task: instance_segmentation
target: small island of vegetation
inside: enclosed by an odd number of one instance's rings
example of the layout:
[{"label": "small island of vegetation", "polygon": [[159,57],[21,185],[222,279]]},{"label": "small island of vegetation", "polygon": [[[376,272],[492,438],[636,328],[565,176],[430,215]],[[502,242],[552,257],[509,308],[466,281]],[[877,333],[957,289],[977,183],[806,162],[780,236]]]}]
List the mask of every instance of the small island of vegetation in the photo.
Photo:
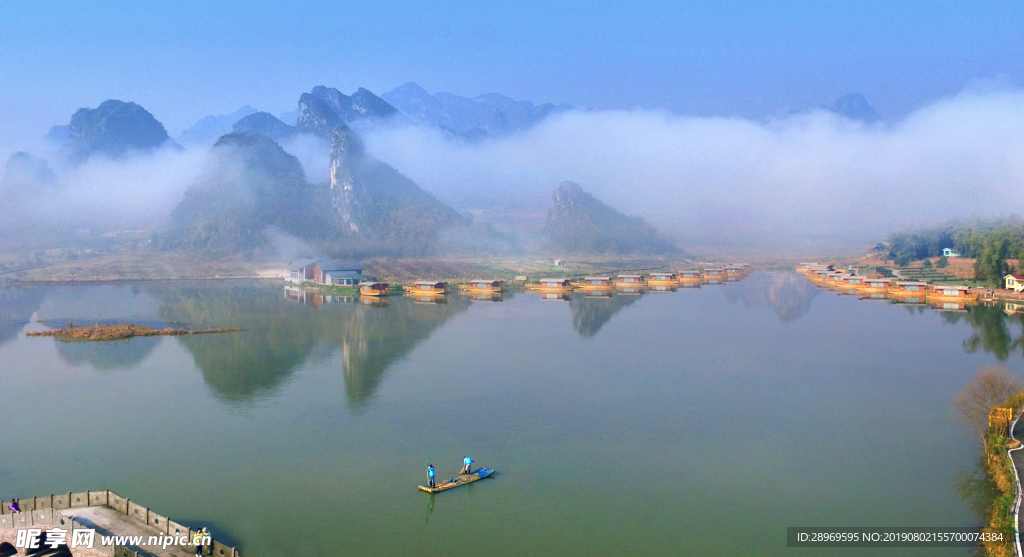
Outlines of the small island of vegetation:
[{"label": "small island of vegetation", "polygon": [[142,336],[177,336],[182,335],[239,332],[240,328],[219,328],[190,331],[179,329],[155,329],[148,327],[131,324],[111,325],[93,325],[77,327],[69,323],[68,327],[46,331],[31,331],[26,333],[27,336],[52,336],[64,341],[99,341],[122,340]]}]

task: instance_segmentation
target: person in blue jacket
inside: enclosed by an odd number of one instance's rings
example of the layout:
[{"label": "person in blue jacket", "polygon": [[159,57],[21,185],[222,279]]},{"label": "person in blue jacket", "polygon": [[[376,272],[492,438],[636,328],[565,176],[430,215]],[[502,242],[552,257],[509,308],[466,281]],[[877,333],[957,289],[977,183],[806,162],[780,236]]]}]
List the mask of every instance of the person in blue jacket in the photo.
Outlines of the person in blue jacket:
[{"label": "person in blue jacket", "polygon": [[432,488],[436,487],[435,478],[435,471],[433,465],[428,463],[427,466],[427,470],[429,478],[428,486]]},{"label": "person in blue jacket", "polygon": [[471,465],[474,461],[470,457],[466,456],[464,458],[464,465],[461,473],[467,475],[471,474]]}]

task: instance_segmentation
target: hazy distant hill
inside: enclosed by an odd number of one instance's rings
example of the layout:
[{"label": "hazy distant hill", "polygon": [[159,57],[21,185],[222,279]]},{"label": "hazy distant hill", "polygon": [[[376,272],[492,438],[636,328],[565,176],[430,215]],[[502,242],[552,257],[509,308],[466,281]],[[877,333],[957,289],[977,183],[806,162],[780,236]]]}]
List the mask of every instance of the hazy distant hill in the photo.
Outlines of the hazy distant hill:
[{"label": "hazy distant hill", "polygon": [[862,94],[852,93],[843,96],[836,100],[833,106],[828,108],[843,117],[864,122],[864,123],[871,124],[881,120],[881,117]]},{"label": "hazy distant hill", "polygon": [[441,232],[448,227],[469,223],[463,217],[393,168],[367,155],[363,143],[357,134],[346,125],[336,127],[332,135],[331,167],[329,189],[329,204],[335,226],[346,239],[336,244],[338,255],[367,255],[376,253],[405,254],[428,253],[436,247]]},{"label": "hazy distant hill", "polygon": [[477,138],[488,135],[502,135],[525,129],[541,121],[550,114],[571,109],[570,105],[555,105],[549,102],[536,107],[531,101],[518,101],[497,93],[485,94],[472,98],[441,92],[432,95],[415,83],[409,82],[383,94],[382,98],[390,103],[416,123],[444,128],[468,138]]},{"label": "hazy distant hill", "polygon": [[360,88],[351,96],[346,95],[335,89],[317,85],[310,93],[305,93],[300,96],[298,108],[299,112],[295,129],[301,133],[307,133],[330,139],[332,132],[337,126],[363,119],[382,120],[398,115],[397,109],[366,89]]},{"label": "hazy distant hill", "polygon": [[64,155],[71,161],[82,161],[94,154],[99,153],[115,158],[120,157],[131,151],[149,151],[164,145],[169,138],[164,126],[142,107],[135,103],[116,100],[106,100],[95,109],[85,108],[79,109],[72,117],[67,132],[67,138],[63,148]]},{"label": "hazy distant hill", "polygon": [[254,254],[267,245],[272,229],[288,233],[308,242],[325,255],[348,256],[425,254],[436,249],[440,234],[449,227],[469,222],[393,168],[367,155],[360,138],[348,126],[340,125],[332,133],[330,181],[322,184],[309,184],[299,161],[264,134],[235,133],[223,136],[213,147],[207,168],[199,180],[188,189],[182,201],[172,214],[172,223],[160,243],[164,248],[199,250],[219,255],[234,253]]},{"label": "hazy distant hill", "polygon": [[200,250],[216,255],[241,252],[251,254],[267,244],[269,227],[273,226],[301,237],[310,235],[310,209],[315,206],[315,187],[307,182],[299,160],[288,154],[274,141],[264,135],[239,133],[222,136],[211,150],[207,167],[199,179],[187,189],[183,199],[172,213],[172,223],[161,241],[164,248]]},{"label": "hazy distant hill", "polygon": [[577,183],[563,182],[554,190],[552,207],[549,211],[545,228],[545,233],[552,248],[568,253],[599,254],[663,254],[677,251],[675,246],[641,218],[627,216],[610,207],[583,190]]},{"label": "hazy distant hill", "polygon": [[3,174],[0,178],[0,229],[5,229],[9,226],[15,228],[35,216],[32,211],[24,211],[23,202],[27,200],[48,199],[60,184],[58,177],[50,167],[48,162],[24,152],[15,152],[8,158]]},{"label": "hazy distant hill", "polygon": [[234,124],[243,118],[257,112],[253,107],[246,105],[228,115],[209,115],[199,120],[191,127],[183,131],[177,140],[181,143],[187,145],[212,145],[222,136],[232,131]]},{"label": "hazy distant hill", "polygon": [[289,136],[295,133],[295,129],[268,112],[256,112],[240,119],[233,126],[233,133],[261,133],[275,140],[279,140]]}]

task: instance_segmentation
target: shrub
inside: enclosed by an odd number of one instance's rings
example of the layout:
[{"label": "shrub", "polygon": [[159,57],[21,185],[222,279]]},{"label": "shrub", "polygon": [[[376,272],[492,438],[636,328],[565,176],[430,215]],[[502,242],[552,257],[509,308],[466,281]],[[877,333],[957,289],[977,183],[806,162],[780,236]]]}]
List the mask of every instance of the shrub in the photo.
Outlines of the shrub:
[{"label": "shrub", "polygon": [[939,257],[936,263],[936,267],[941,268],[946,268],[948,265],[948,258],[944,255]]}]

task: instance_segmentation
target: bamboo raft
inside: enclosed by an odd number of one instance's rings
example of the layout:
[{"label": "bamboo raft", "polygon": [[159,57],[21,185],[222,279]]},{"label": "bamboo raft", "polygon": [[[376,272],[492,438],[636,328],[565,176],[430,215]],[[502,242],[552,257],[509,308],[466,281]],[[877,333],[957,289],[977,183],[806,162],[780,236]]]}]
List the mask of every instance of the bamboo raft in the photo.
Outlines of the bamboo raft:
[{"label": "bamboo raft", "polygon": [[418,486],[419,490],[432,494],[462,486],[479,480],[488,477],[495,472],[491,469],[484,468],[467,475],[462,474],[450,480],[436,483],[436,487]]}]

